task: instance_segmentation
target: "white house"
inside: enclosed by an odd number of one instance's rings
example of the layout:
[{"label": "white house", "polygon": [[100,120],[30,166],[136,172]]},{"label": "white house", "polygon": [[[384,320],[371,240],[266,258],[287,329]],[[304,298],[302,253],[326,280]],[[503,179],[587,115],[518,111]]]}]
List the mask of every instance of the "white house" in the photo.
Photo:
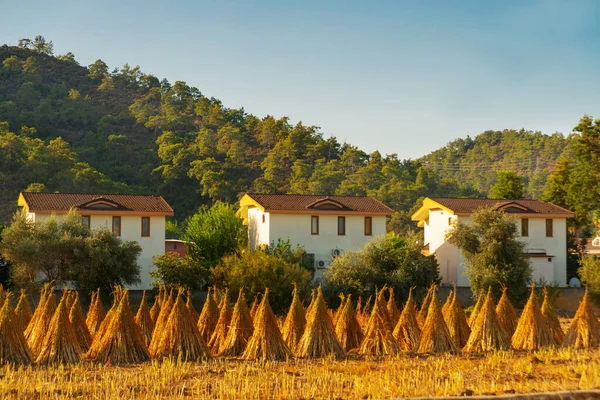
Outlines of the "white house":
[{"label": "white house", "polygon": [[464,260],[460,251],[445,240],[445,235],[455,222],[468,224],[472,213],[480,208],[495,207],[514,217],[520,239],[524,242],[527,255],[533,268],[533,281],[543,280],[547,283],[556,282],[561,286],[566,286],[567,244],[567,219],[575,216],[572,212],[556,205],[538,200],[506,200],[459,198],[426,198],[422,206],[412,217],[412,221],[418,221],[418,226],[424,228],[424,255],[435,254],[438,262],[443,283],[461,286],[470,286],[465,271]]},{"label": "white house", "polygon": [[75,209],[82,217],[89,229],[107,228],[124,241],[137,241],[142,249],[138,262],[141,268],[140,275],[141,283],[130,289],[150,289],[152,280],[148,273],[153,269],[152,256],[165,253],[165,216],[173,216],[173,210],[161,196],[138,195],[48,193],[30,193],[24,192],[19,195],[18,205],[23,207],[32,221],[43,221],[55,214],[59,219],[71,209]]},{"label": "white house", "polygon": [[248,227],[250,249],[254,249],[260,245],[273,245],[280,239],[285,240],[289,239],[291,245],[302,245],[316,267],[315,279],[321,279],[323,272],[336,256],[347,250],[359,250],[375,237],[386,233],[386,216],[391,215],[394,211],[374,198],[363,196],[284,195],[262,194],[245,194],[240,201],[240,213]]}]

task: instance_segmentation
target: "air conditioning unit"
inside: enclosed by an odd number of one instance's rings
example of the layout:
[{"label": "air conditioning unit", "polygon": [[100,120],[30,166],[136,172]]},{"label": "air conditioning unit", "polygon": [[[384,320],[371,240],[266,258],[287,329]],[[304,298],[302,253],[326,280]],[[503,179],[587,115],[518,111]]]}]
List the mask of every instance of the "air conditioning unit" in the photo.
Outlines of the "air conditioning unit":
[{"label": "air conditioning unit", "polygon": [[332,252],[332,257],[335,258],[341,255],[343,251],[342,249],[333,249]]},{"label": "air conditioning unit", "polygon": [[323,269],[327,266],[326,265],[325,261],[321,260],[319,260],[315,263],[317,264],[317,268],[322,269]]}]

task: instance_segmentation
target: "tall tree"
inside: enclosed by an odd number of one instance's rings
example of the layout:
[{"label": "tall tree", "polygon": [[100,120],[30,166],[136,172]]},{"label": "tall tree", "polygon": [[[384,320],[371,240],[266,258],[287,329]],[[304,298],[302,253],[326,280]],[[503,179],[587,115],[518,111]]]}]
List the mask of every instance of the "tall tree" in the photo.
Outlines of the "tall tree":
[{"label": "tall tree", "polygon": [[523,179],[519,175],[512,171],[497,171],[497,182],[491,189],[491,197],[495,199],[522,199],[524,196],[524,188]]}]

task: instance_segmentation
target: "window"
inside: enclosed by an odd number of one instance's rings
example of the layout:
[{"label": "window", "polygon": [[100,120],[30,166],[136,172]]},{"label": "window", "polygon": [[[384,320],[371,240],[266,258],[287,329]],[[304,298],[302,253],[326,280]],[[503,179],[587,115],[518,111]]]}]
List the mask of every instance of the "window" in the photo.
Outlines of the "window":
[{"label": "window", "polygon": [[121,236],[121,217],[119,216],[113,216],[112,219],[112,233],[116,236]]},{"label": "window", "polygon": [[338,235],[345,235],[346,233],[346,221],[344,216],[339,216],[338,219]]},{"label": "window", "polygon": [[311,234],[314,235],[318,235],[319,233],[319,217],[317,216],[311,216]]},{"label": "window", "polygon": [[546,237],[553,237],[553,220],[551,219],[546,219]]},{"label": "window", "polygon": [[523,237],[527,237],[529,236],[528,231],[529,233],[529,226],[528,222],[529,222],[528,218],[522,218],[521,221],[521,236]]},{"label": "window", "polygon": [[448,224],[449,226],[452,225],[452,218],[450,217],[448,217]]},{"label": "window", "polygon": [[82,216],[83,225],[86,225],[89,230],[91,226],[91,216],[87,216],[86,215]]},{"label": "window", "polygon": [[364,235],[367,236],[372,236],[372,217],[365,217],[364,220]]},{"label": "window", "polygon": [[149,237],[150,235],[150,217],[142,217],[141,232],[141,236],[144,237]]},{"label": "window", "polygon": [[265,222],[266,219],[264,213],[262,216],[262,223],[266,223]]}]

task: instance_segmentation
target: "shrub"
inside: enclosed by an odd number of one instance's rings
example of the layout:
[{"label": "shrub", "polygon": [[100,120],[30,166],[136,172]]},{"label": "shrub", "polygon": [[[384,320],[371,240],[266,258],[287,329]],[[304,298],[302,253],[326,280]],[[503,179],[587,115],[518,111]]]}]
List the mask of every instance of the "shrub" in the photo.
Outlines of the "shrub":
[{"label": "shrub", "polygon": [[183,288],[187,290],[197,290],[202,288],[206,282],[207,278],[206,274],[206,270],[186,256],[181,258],[177,253],[172,252],[168,252],[153,257],[153,262],[156,268],[150,274],[151,277],[156,279],[151,283],[157,288],[162,285],[168,288]]},{"label": "shrub", "polygon": [[600,305],[600,259],[590,256],[586,256],[582,258],[581,266],[579,269],[579,274],[582,278],[582,282],[588,286],[589,293],[591,298],[593,299],[595,303]]}]

